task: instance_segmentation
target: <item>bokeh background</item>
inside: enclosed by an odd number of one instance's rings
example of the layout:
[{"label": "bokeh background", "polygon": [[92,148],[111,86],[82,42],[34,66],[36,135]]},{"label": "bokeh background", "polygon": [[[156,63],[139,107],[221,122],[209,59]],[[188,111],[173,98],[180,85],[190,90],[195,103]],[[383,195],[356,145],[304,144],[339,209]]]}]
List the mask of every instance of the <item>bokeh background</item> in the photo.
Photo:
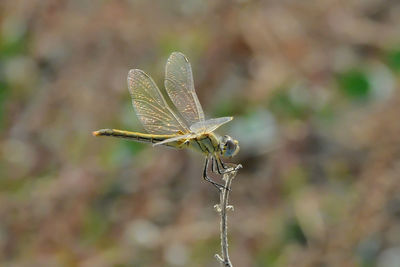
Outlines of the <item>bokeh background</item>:
[{"label": "bokeh background", "polygon": [[233,161],[244,166],[234,181],[231,199],[236,211],[229,213],[230,255],[235,266],[326,266],[399,267],[400,260],[400,2],[379,0],[353,1],[328,0],[316,1],[213,1],[209,0],[163,1],[1,0],[0,5],[0,266],[219,266],[213,255],[219,252],[219,218],[212,206],[218,202],[217,190],[202,180],[203,157],[188,151],[177,151],[111,138],[94,138],[90,132],[103,128],[143,130],[134,113],[126,85],[126,76],[129,69],[140,68],[152,76],[162,89],[165,62],[171,52],[182,51],[192,62],[196,90],[208,118],[233,115],[236,119],[217,131],[222,134],[227,133],[241,141],[241,152]]}]

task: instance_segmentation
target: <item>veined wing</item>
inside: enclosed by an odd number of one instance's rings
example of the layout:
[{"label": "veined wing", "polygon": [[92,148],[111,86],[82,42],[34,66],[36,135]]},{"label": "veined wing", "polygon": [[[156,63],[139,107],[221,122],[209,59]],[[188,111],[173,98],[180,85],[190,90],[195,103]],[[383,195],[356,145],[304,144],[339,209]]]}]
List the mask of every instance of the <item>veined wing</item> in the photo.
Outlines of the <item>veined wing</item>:
[{"label": "veined wing", "polygon": [[127,80],[133,106],[137,115],[147,132],[154,134],[172,134],[180,132],[185,133],[189,132],[188,128],[170,108],[153,80],[144,71],[137,69],[133,69],[129,71]]},{"label": "veined wing", "polygon": [[152,145],[155,146],[160,145],[172,142],[178,141],[189,137],[193,135],[190,132],[189,134],[181,135],[180,135],[166,139],[162,141],[155,143]]},{"label": "veined wing", "polygon": [[187,58],[181,53],[177,52],[173,52],[168,59],[165,72],[165,88],[170,98],[178,110],[189,126],[197,122],[204,121],[204,114],[202,108],[195,91],[191,66]]},{"label": "veined wing", "polygon": [[212,132],[222,125],[232,120],[234,118],[232,117],[219,117],[221,118],[216,118],[207,120],[203,122],[198,122],[190,126],[190,128],[191,132],[196,133],[208,133]]}]

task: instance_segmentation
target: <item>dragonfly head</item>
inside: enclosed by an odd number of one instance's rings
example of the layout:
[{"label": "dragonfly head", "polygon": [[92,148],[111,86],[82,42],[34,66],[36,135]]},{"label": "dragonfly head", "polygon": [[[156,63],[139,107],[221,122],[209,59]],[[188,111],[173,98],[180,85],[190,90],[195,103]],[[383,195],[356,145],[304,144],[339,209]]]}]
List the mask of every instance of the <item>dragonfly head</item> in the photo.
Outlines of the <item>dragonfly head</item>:
[{"label": "dragonfly head", "polygon": [[221,153],[223,157],[228,157],[230,158],[234,156],[239,152],[240,148],[237,140],[232,139],[230,136],[226,135],[224,136],[223,136],[221,141],[220,146]]}]

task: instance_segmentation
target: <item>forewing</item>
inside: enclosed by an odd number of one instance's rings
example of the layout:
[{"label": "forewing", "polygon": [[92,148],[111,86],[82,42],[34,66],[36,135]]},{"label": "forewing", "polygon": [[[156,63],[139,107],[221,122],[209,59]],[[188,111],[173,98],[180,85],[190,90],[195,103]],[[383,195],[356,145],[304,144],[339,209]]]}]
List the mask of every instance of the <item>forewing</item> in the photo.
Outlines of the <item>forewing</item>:
[{"label": "forewing", "polygon": [[232,117],[219,117],[221,118],[216,118],[207,120],[203,122],[199,122],[194,124],[191,126],[190,127],[191,132],[196,133],[208,133],[212,132],[222,125],[232,120],[234,118]]},{"label": "forewing", "polygon": [[165,86],[167,93],[179,112],[186,121],[189,126],[197,122],[204,121],[204,114],[202,108],[195,91],[191,66],[187,58],[181,53],[175,52],[170,55],[166,65],[165,76]]},{"label": "forewing", "polygon": [[133,69],[129,71],[127,80],[133,106],[138,117],[147,132],[154,134],[172,134],[180,132],[183,133],[188,133],[188,127],[174,113],[170,108],[153,80],[147,74],[141,70]]}]

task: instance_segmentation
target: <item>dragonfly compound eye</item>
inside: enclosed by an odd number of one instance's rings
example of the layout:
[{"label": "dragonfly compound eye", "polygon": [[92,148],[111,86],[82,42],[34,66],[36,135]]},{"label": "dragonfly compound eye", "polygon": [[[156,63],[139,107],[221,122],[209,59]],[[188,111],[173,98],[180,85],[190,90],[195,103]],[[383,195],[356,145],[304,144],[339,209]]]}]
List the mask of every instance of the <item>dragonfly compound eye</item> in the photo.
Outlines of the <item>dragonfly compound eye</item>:
[{"label": "dragonfly compound eye", "polygon": [[234,140],[230,137],[228,136],[224,136],[223,139],[223,145],[224,143],[223,152],[223,156],[226,157],[232,157],[236,155],[238,153],[239,149],[238,141]]}]

